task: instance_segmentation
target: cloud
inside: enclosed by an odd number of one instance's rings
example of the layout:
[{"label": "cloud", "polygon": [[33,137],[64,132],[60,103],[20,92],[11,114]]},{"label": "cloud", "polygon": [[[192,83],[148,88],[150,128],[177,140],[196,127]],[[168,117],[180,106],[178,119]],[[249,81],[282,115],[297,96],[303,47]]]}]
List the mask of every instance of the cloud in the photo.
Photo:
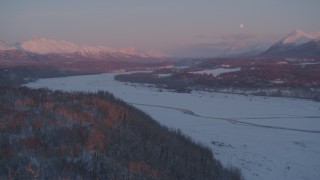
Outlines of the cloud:
[{"label": "cloud", "polygon": [[284,35],[280,34],[267,34],[262,37],[264,40],[264,41],[269,42],[275,42],[280,40]]},{"label": "cloud", "polygon": [[[222,35],[213,39],[213,36],[210,40],[208,36],[201,35],[193,36],[199,39],[199,43],[190,44],[185,46],[174,49],[171,54],[184,57],[213,57],[230,56],[248,52],[256,52],[266,50],[272,43],[270,39],[274,39],[277,35],[268,35],[268,37],[263,37],[262,39],[255,34],[243,33],[236,34],[228,34]],[[265,40],[265,38],[270,38],[269,41]]]},{"label": "cloud", "polygon": [[213,57],[224,56],[232,54],[236,54],[246,50],[245,49],[248,47],[248,44],[241,42],[236,42],[238,43],[223,41],[225,42],[210,43],[206,43],[192,44],[188,46],[185,46],[175,50],[174,55],[188,57]]},{"label": "cloud", "polygon": [[194,37],[194,38],[201,39],[209,38],[207,36],[203,35],[197,35],[195,36]]},{"label": "cloud", "polygon": [[226,41],[240,41],[251,40],[256,38],[256,35],[252,34],[238,33],[240,34],[229,34],[221,36],[221,40],[222,39]]},{"label": "cloud", "polygon": [[223,42],[219,42],[217,43],[211,43],[195,44],[191,45],[190,47],[194,48],[209,49],[221,49],[230,48],[234,49],[244,47],[247,45],[244,43]]}]

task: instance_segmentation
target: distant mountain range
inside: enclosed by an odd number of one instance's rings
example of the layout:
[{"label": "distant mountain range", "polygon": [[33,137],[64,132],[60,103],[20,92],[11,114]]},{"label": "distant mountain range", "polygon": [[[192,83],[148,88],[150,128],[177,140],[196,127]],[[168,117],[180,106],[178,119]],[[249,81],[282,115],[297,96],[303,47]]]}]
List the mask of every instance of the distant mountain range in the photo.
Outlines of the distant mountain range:
[{"label": "distant mountain range", "polygon": [[267,50],[261,54],[259,55],[262,57],[266,57],[275,58],[279,57],[288,58],[320,58],[320,32],[311,33],[307,33],[300,30],[294,30],[294,31],[273,45]]},{"label": "distant mountain range", "polygon": [[128,58],[133,57],[146,58],[150,57],[153,58],[157,58],[164,57],[164,55],[158,52],[153,51],[147,52],[142,52],[132,48],[116,49],[104,46],[94,46],[90,45],[78,44],[62,40],[56,40],[44,38],[35,38],[28,41],[21,43],[16,43],[15,46],[9,46],[4,42],[0,41],[0,51],[13,50],[20,50],[26,52],[38,54],[43,55],[51,54],[66,55],[71,56],[69,55],[74,55],[93,58],[96,59],[103,59],[107,57],[114,57],[119,58],[123,57]]},{"label": "distant mountain range", "polygon": [[[233,40],[232,36],[225,38],[224,41],[213,43],[196,44],[188,45],[179,49],[174,52],[177,56],[186,57],[236,57],[251,57],[274,58],[282,57],[285,58],[320,58],[320,49],[319,45],[320,39],[320,32],[308,33],[304,32],[301,30],[296,29],[287,35],[277,41],[273,44],[267,41],[262,41],[256,42],[245,39],[246,37],[250,38],[250,35],[242,34],[235,35]],[[242,35],[244,39],[241,40]]]},{"label": "distant mountain range", "polygon": [[[205,44],[198,44],[184,49],[179,53],[184,55],[186,57],[196,57],[194,56],[203,57],[251,57],[274,58],[320,58],[320,32],[308,33],[299,30],[295,30],[290,33],[271,46],[263,43],[251,45],[239,42],[238,43],[232,42],[227,43]],[[22,43],[18,43],[14,46],[10,46],[0,40],[0,51],[15,50],[41,55],[53,55],[73,57],[73,56],[94,59],[119,59],[123,58],[127,59],[129,58],[133,59],[136,58],[140,59],[153,58],[162,58],[166,56],[156,51],[145,52],[139,51],[133,48],[117,49],[104,46],[100,46],[77,44],[62,40],[56,40],[44,38],[35,38]]]}]

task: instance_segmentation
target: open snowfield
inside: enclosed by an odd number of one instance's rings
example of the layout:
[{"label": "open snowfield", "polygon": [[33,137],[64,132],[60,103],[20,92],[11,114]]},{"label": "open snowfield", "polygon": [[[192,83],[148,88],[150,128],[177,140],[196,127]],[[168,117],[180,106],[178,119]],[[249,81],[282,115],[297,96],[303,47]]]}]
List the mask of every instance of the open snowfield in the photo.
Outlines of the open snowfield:
[{"label": "open snowfield", "polygon": [[240,168],[245,178],[250,180],[261,179],[267,180],[271,179],[278,180],[282,179],[293,180],[304,179],[317,180],[320,176],[320,103],[307,100],[303,100],[284,98],[256,97],[231,94],[199,92],[194,92],[190,94],[167,92],[159,92],[156,88],[144,87],[115,81],[113,78],[116,73],[92,75],[42,79],[26,85],[33,88],[46,87],[50,89],[70,91],[88,91],[107,90],[116,96],[148,113],[156,120],[169,127],[178,128],[185,134],[190,136],[195,140],[212,148],[214,155],[225,165],[231,165]]},{"label": "open snowfield", "polygon": [[237,68],[228,69],[224,68],[221,68],[206,70],[192,72],[192,73],[197,74],[209,74],[215,76],[217,76],[223,73],[227,73],[241,71],[241,68],[239,67]]}]

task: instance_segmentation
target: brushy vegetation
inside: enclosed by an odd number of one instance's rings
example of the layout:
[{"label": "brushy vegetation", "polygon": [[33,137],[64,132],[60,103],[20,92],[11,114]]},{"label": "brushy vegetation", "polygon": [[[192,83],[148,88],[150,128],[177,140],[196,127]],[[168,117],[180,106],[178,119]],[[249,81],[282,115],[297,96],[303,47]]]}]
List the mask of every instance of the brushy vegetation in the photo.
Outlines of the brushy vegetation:
[{"label": "brushy vegetation", "polygon": [[225,168],[214,158],[212,153],[209,149],[197,144],[176,130],[172,130],[160,125],[146,114],[105,92],[94,93],[51,91],[44,89],[33,90],[25,87],[1,87],[0,92],[0,179],[127,179],[242,179],[239,169]]},{"label": "brushy vegetation", "polygon": [[[197,63],[181,69],[174,68],[160,69],[153,72],[136,73],[128,74],[120,74],[115,76],[115,80],[126,82],[151,84],[158,88],[172,90],[178,92],[191,92],[192,90],[196,90],[214,92],[231,93],[262,96],[285,97],[309,99],[320,101],[320,59],[310,61],[308,65],[305,60],[267,59],[230,59],[232,60],[225,59],[221,60],[217,59],[212,60],[204,60]],[[232,68],[238,68],[242,69],[239,71],[224,73],[215,76],[211,74],[205,74],[192,73],[194,72],[209,69],[225,68],[224,67]],[[168,76],[161,77],[159,74],[168,74]]]}]

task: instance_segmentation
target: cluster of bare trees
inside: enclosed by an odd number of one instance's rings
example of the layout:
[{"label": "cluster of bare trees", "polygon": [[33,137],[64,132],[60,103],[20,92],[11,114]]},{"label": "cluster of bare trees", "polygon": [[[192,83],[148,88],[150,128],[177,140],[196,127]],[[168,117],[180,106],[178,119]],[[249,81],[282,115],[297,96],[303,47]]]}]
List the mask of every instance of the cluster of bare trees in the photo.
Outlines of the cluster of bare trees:
[{"label": "cluster of bare trees", "polygon": [[[187,93],[193,90],[228,93],[251,95],[263,96],[282,97],[286,97],[308,99],[312,99],[318,101],[320,100],[320,89],[319,85],[313,85],[302,80],[298,79],[289,84],[275,84],[267,80],[254,76],[250,77],[249,75],[247,76],[238,75],[237,72],[220,75],[222,77],[215,77],[211,75],[205,74],[177,73],[167,77],[163,77],[159,78],[156,74],[148,73],[144,73],[122,74],[115,76],[116,80],[124,82],[139,83],[143,83],[152,84],[159,88],[164,88],[178,92],[182,92]],[[312,79],[310,77],[310,82]]]},{"label": "cluster of bare trees", "polygon": [[0,93],[0,179],[26,179],[35,178],[46,179],[50,178],[57,179],[67,178],[76,179],[200,179],[242,179],[239,170],[232,168],[224,168],[213,156],[211,150],[195,143],[189,138],[183,135],[178,130],[171,130],[160,125],[144,113],[116,98],[107,92],[89,93],[77,92],[69,93],[58,91],[51,91],[44,89],[33,90],[23,87],[1,87]]}]

